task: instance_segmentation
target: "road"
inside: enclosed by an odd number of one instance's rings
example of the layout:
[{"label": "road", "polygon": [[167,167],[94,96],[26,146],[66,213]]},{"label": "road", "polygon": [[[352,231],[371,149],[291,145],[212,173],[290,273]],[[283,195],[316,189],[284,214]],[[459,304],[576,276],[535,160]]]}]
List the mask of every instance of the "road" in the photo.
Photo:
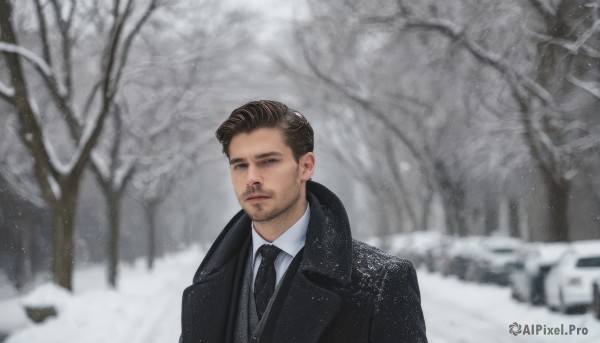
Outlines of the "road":
[{"label": "road", "polygon": [[[453,277],[445,278],[437,274],[432,274],[420,269],[418,274],[422,298],[422,305],[426,321],[428,339],[431,343],[460,342],[600,342],[600,322],[594,318],[591,313],[576,315],[565,315],[551,312],[545,308],[515,302],[510,297],[510,292],[508,288],[494,285],[484,285],[459,281]],[[522,326],[529,325],[539,325],[551,328],[563,326],[567,330],[570,325],[587,329],[588,335],[572,335],[568,336],[544,335],[526,335],[520,334],[514,337],[509,331],[509,327],[513,322]]]}]

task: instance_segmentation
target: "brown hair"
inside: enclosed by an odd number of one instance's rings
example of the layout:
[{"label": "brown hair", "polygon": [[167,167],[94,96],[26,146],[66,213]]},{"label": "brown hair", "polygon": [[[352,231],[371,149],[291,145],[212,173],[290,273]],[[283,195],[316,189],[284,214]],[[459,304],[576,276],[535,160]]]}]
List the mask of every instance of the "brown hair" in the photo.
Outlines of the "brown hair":
[{"label": "brown hair", "polygon": [[240,133],[250,133],[255,130],[261,128],[279,128],[282,132],[284,136],[286,144],[291,148],[296,162],[298,162],[300,157],[308,152],[312,152],[314,148],[314,133],[310,124],[302,114],[294,110],[289,108],[284,104],[276,101],[266,100],[255,101],[250,102],[234,110],[226,121],[222,123],[216,132],[216,137],[222,145],[224,154],[229,158],[229,145],[234,136]]}]

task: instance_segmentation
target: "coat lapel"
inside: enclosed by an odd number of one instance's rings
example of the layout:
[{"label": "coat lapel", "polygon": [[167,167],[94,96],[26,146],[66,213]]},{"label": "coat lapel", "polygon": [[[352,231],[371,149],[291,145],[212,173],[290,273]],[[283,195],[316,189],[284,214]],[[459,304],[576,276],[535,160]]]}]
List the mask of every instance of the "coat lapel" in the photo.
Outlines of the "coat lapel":
[{"label": "coat lapel", "polygon": [[229,308],[236,268],[234,260],[200,281],[187,288],[184,292],[183,299],[182,326],[183,330],[182,335],[182,342],[186,343],[197,342],[225,342],[228,324],[228,316]]},{"label": "coat lapel", "polygon": [[250,224],[250,220],[239,212],[225,229],[210,249],[195,275],[193,284],[184,291],[182,302],[182,342],[186,343],[209,342],[232,342],[233,325],[241,284],[241,275],[243,271],[245,258],[251,241],[248,228]]},{"label": "coat lapel", "polygon": [[320,287],[308,280],[304,274],[299,272],[295,277],[291,284],[289,292],[284,302],[273,336],[273,342],[317,342],[331,321],[339,311],[341,300],[338,295],[330,291]]}]

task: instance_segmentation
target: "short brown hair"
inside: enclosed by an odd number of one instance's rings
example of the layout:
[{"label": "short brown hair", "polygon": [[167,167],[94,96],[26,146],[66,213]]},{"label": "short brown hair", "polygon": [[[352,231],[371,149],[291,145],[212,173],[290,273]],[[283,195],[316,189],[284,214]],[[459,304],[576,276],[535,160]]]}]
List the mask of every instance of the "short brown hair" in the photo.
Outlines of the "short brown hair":
[{"label": "short brown hair", "polygon": [[222,145],[224,154],[229,158],[229,145],[234,136],[240,133],[250,133],[255,130],[261,128],[279,128],[282,132],[284,136],[286,144],[291,148],[296,162],[298,162],[300,157],[314,149],[314,133],[310,124],[304,116],[299,112],[289,108],[284,104],[276,101],[266,100],[255,101],[250,102],[234,110],[226,121],[222,123],[216,132],[216,137]]}]

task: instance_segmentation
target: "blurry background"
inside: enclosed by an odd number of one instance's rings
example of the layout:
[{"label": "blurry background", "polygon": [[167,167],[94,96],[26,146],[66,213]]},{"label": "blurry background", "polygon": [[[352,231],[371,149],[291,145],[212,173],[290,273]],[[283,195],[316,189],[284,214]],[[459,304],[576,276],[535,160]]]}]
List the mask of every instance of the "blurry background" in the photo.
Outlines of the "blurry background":
[{"label": "blurry background", "polygon": [[141,258],[150,270],[159,256],[211,243],[239,206],[230,185],[227,162],[213,132],[234,108],[255,99],[276,99],[305,114],[316,131],[317,172],[314,178],[338,193],[348,210],[355,235],[391,249],[388,237],[397,233],[428,232],[451,236],[507,236],[530,242],[565,242],[600,238],[600,2],[591,0],[419,1],[298,0],[294,1],[140,0],[0,0],[0,284],[6,297],[26,293],[47,280],[71,291],[74,271],[100,265],[105,269],[103,284],[119,289],[120,269]]}]

